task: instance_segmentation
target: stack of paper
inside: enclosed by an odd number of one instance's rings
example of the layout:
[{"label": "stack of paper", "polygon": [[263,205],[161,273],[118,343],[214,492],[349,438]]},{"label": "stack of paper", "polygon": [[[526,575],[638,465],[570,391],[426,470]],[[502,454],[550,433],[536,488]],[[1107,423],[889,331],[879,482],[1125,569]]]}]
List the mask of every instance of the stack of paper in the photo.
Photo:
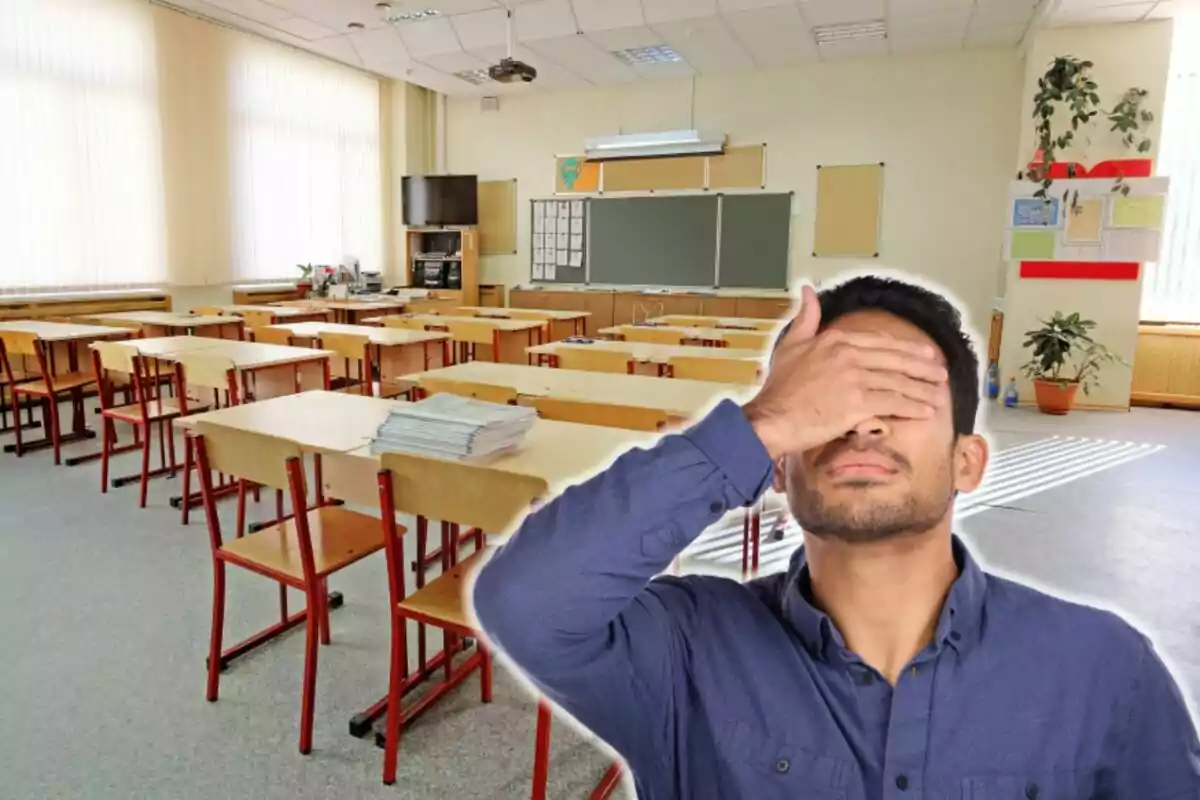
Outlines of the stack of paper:
[{"label": "stack of paper", "polygon": [[371,445],[371,453],[398,452],[452,459],[486,456],[515,446],[520,443],[537,418],[534,408],[488,403],[442,392],[418,403],[398,404],[380,427]]}]

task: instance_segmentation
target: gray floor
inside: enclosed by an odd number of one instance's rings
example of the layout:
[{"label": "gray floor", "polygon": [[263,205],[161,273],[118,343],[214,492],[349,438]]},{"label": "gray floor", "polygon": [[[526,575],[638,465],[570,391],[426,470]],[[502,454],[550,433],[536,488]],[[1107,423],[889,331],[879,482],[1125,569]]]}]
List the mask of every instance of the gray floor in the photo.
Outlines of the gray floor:
[{"label": "gray floor", "polygon": [[[387,640],[382,558],[369,559],[332,580],[348,601],[334,613],[334,645],[321,651],[314,755],[304,759],[295,752],[303,634],[288,637],[235,664],[224,676],[220,703],[203,700],[203,665],[209,625],[211,580],[205,528],[198,515],[186,530],[166,503],[177,482],[153,481],[150,509],[137,509],[135,487],[99,495],[97,466],[53,469],[49,455],[0,456],[0,629],[5,634],[0,666],[0,796],[7,798],[434,798],[528,798],[535,705],[520,684],[499,668],[493,705],[480,705],[475,679],[409,729],[401,745],[399,781],[390,789],[379,784],[381,750],[347,735],[347,718],[384,693]],[[1068,596],[1120,610],[1152,634],[1190,696],[1200,698],[1200,552],[1190,541],[1200,517],[1200,413],[1138,409],[1129,414],[1076,414],[1064,420],[997,408],[988,422],[995,448],[1016,453],[1058,435],[1141,445],[1134,458],[1105,460],[1089,450],[1081,458],[1102,468],[1075,473],[1059,459],[1041,465],[1046,481],[974,509],[961,530],[986,567]],[[562,722],[555,729],[550,798],[582,798],[607,766],[604,754]],[[226,641],[269,623],[275,611],[275,590],[269,581],[231,571]],[[116,474],[134,470],[136,458],[119,459]],[[697,557],[691,568],[714,570],[712,558]]]}]

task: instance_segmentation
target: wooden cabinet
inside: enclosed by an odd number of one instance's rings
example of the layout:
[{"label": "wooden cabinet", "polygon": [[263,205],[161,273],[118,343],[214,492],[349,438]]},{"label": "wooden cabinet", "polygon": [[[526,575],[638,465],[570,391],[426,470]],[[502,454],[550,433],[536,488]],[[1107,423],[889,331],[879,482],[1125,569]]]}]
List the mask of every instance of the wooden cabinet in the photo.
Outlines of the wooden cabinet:
[{"label": "wooden cabinet", "polygon": [[[416,289],[425,288],[438,291],[438,295],[458,294],[458,305],[480,306],[478,277],[479,235],[476,227],[459,228],[408,228],[406,239],[406,273],[409,286]],[[459,288],[429,286],[423,273],[427,265],[442,265],[446,271],[444,275],[454,272],[459,274]]]},{"label": "wooden cabinet", "polygon": [[282,286],[255,286],[233,287],[233,303],[237,305],[268,305],[276,302],[296,300],[302,298],[296,286],[280,285]]},{"label": "wooden cabinet", "polygon": [[492,307],[501,308],[506,307],[505,298],[505,286],[501,285],[487,285],[481,284],[479,287],[479,305],[482,307]]},{"label": "wooden cabinet", "polygon": [[1139,335],[1133,363],[1131,403],[1137,405],[1176,405],[1200,408],[1200,326],[1158,326],[1144,325],[1139,328]]}]

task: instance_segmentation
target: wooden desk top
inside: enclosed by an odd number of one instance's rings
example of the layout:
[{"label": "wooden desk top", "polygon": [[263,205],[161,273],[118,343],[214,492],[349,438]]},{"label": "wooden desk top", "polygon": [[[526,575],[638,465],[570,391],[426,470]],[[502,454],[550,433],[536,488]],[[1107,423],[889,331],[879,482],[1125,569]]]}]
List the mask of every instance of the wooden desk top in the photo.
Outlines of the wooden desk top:
[{"label": "wooden desk top", "polygon": [[33,334],[43,341],[75,341],[87,339],[128,337],[132,332],[127,329],[81,324],[48,322],[40,320],[12,320],[8,321],[0,321],[0,331],[19,331]]},{"label": "wooden desk top", "polygon": [[775,320],[756,318],[674,315],[667,315],[655,318],[649,321],[670,325],[680,320],[703,320],[705,324],[714,328],[726,328],[749,331],[771,332],[783,324],[785,320]]},{"label": "wooden desk top", "polygon": [[[635,330],[650,328],[657,330],[670,331],[680,333],[687,339],[706,341],[723,341],[725,333],[732,332],[728,329],[691,327],[664,325],[649,326],[635,325],[619,325],[598,330],[599,335],[611,336],[624,335],[627,330]],[[739,333],[744,331],[731,331]]]},{"label": "wooden desk top", "polygon": [[[546,320],[527,320],[499,319],[484,317],[425,314],[412,314],[403,316],[423,321],[426,325],[444,326],[448,321],[461,322],[470,322],[488,325],[499,330],[509,332],[531,330],[544,327]],[[361,320],[365,324],[382,325],[382,317],[372,317]]]},{"label": "wooden desk top", "polygon": [[373,298],[369,300],[337,300],[325,298],[315,298],[303,300],[287,301],[281,301],[271,304],[273,306],[336,310],[366,311],[375,310],[385,310],[403,308],[409,299],[398,297],[394,299]]},{"label": "wooden desk top", "polygon": [[289,364],[320,360],[335,355],[330,351],[306,348],[230,340],[216,340],[217,345],[203,350],[204,355],[230,359],[238,370],[247,370]]},{"label": "wooden desk top", "polygon": [[747,393],[754,387],[746,387],[741,392],[736,385],[711,382],[536,367],[514,364],[475,361],[406,376],[419,384],[423,379],[435,378],[509,387],[526,397],[547,397],[659,409],[677,417],[691,417],[706,409],[719,398]]},{"label": "wooden desk top", "polygon": [[212,316],[179,314],[171,312],[141,311],[91,314],[80,318],[86,319],[107,320],[165,327],[188,328],[204,327],[215,325],[230,325],[237,321],[225,316]]},{"label": "wooden desk top", "polygon": [[221,347],[229,341],[210,337],[192,336],[171,336],[140,339],[136,338],[129,339],[128,344],[136,349],[141,355],[150,357],[168,359],[171,355],[207,350]]},{"label": "wooden desk top", "polygon": [[763,358],[764,354],[757,350],[680,345],[665,345],[631,342],[620,340],[597,340],[589,344],[559,341],[527,348],[528,353],[534,355],[553,355],[568,350],[603,350],[629,353],[631,360],[641,363],[667,364],[671,358],[678,356],[757,361]]},{"label": "wooden desk top", "polygon": [[300,307],[289,307],[262,305],[223,305],[217,307],[224,313],[236,315],[246,312],[259,312],[272,314],[278,318],[284,318],[292,316],[304,316],[310,314],[312,310]]},{"label": "wooden desk top", "polygon": [[273,328],[286,330],[298,337],[317,337],[322,333],[338,333],[367,336],[373,344],[381,346],[398,346],[450,339],[449,334],[442,332],[412,330],[359,325],[353,325],[317,322],[300,322],[298,323],[283,323],[269,326]]},{"label": "wooden desk top", "polygon": [[461,306],[456,310],[474,314],[478,317],[491,318],[504,318],[510,310],[515,310],[526,314],[535,315],[547,320],[570,321],[590,317],[592,312],[580,311],[537,309],[512,309],[496,307],[477,307]]}]

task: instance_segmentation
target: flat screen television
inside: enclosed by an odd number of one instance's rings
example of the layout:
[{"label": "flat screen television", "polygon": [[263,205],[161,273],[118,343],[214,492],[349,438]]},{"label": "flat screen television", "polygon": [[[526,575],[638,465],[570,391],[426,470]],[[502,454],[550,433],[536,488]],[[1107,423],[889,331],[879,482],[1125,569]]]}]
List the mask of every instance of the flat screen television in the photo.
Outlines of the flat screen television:
[{"label": "flat screen television", "polygon": [[403,176],[402,183],[403,221],[406,226],[465,226],[478,224],[478,178],[473,175],[432,175],[428,176]]}]

